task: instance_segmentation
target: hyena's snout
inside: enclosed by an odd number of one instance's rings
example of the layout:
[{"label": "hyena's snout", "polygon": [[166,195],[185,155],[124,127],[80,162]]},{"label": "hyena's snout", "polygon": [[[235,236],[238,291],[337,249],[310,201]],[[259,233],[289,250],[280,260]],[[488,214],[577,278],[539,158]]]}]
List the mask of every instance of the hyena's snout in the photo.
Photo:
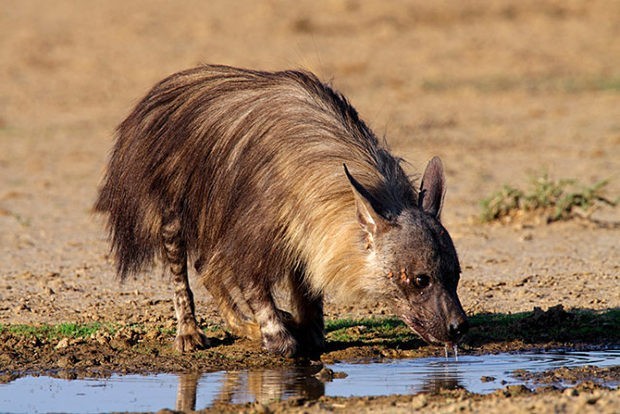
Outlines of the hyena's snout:
[{"label": "hyena's snout", "polygon": [[452,294],[445,294],[439,300],[441,312],[444,316],[445,325],[444,338],[443,342],[455,344],[458,343],[467,332],[469,328],[469,324],[468,319],[457,296]]},{"label": "hyena's snout", "polygon": [[461,339],[467,332],[469,329],[469,323],[465,313],[461,310],[458,314],[453,316],[449,321],[447,327],[447,334],[449,342],[454,343],[458,343]]},{"label": "hyena's snout", "polygon": [[428,343],[452,345],[457,344],[467,332],[469,328],[469,324],[468,319],[457,297],[440,291],[439,294],[430,298],[424,303],[414,303],[409,305],[408,312],[404,312],[403,318],[406,323]]}]

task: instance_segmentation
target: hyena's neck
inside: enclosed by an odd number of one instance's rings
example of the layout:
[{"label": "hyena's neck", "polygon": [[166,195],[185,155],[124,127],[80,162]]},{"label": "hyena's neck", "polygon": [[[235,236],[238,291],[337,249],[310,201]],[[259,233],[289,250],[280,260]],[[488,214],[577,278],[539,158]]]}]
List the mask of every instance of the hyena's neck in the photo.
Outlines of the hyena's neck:
[{"label": "hyena's neck", "polygon": [[309,284],[315,293],[325,293],[339,300],[350,302],[367,296],[371,293],[376,291],[379,283],[377,279],[380,272],[377,268],[374,253],[366,249],[361,239],[359,223],[352,221],[338,227],[337,234],[323,235],[318,245],[313,246],[314,254],[310,255],[307,264],[307,275]]}]

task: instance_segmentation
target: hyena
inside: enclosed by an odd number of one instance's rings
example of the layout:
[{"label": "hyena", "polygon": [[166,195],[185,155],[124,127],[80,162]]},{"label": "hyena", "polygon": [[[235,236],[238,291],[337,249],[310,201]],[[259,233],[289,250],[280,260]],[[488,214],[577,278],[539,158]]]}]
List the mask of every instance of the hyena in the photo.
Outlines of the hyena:
[{"label": "hyena", "polygon": [[[387,301],[407,324],[429,343],[456,344],[467,329],[467,320],[456,293],[461,269],[452,240],[439,220],[446,186],[441,161],[436,157],[429,162],[418,190],[403,170],[400,163],[359,117],[345,97],[306,71],[264,72],[210,64],[171,75],[154,86],[117,129],[116,140],[94,210],[107,214],[112,248],[121,279],[149,268],[157,257],[170,268],[178,326],[175,347],[181,353],[209,346],[207,338],[197,325],[192,292],[188,280],[188,262],[192,264],[234,334],[261,340],[264,349],[287,356],[322,352],[324,348],[323,296],[327,293],[338,299],[356,300],[365,296]],[[273,293],[283,284],[290,287],[290,312],[277,308]]]}]

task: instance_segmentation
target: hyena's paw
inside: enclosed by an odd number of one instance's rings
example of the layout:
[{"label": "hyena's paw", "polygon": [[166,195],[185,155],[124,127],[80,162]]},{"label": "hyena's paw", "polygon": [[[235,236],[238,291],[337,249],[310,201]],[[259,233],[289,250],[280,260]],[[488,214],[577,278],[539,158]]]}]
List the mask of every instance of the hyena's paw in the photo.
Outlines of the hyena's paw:
[{"label": "hyena's paw", "polygon": [[305,356],[314,357],[318,357],[326,350],[324,331],[322,320],[318,323],[314,323],[310,325],[303,325],[298,328],[298,333],[297,335],[300,346],[300,351],[302,351]]},{"label": "hyena's paw", "polygon": [[284,329],[272,333],[264,332],[262,334],[262,343],[264,348],[269,352],[287,357],[292,357],[297,355],[299,347],[297,341],[289,332]]},{"label": "hyena's paw", "polygon": [[174,344],[174,349],[179,352],[183,353],[192,352],[198,350],[207,348],[209,345],[209,341],[206,335],[198,328],[192,328],[188,329],[180,330],[179,334],[176,336]]}]

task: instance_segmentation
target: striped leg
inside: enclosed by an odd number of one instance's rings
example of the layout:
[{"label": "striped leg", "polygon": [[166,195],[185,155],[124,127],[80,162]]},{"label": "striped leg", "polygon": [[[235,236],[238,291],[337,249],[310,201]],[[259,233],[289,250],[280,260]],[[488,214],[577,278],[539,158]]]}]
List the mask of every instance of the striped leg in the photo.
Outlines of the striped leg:
[{"label": "striped leg", "polygon": [[253,313],[238,285],[230,283],[217,283],[212,285],[211,292],[218,302],[218,307],[229,328],[234,335],[255,340],[261,339],[260,327],[252,318]]},{"label": "striped leg", "polygon": [[290,315],[286,312],[277,309],[271,294],[269,287],[253,284],[247,290],[246,295],[248,299],[248,303],[253,312],[260,329],[263,347],[270,352],[289,357],[296,355],[298,351],[298,345],[287,325],[292,326]]},{"label": "striped leg", "polygon": [[204,348],[209,345],[207,338],[197,325],[194,306],[193,295],[189,285],[187,269],[187,255],[186,246],[181,234],[181,224],[178,217],[171,217],[162,224],[162,236],[164,245],[165,255],[170,266],[174,291],[174,304],[177,320],[177,334],[174,346],[177,351],[182,352],[186,352]]},{"label": "striped leg", "polygon": [[250,339],[257,340],[261,337],[259,326],[254,319],[253,312],[248,304],[246,299],[236,280],[231,275],[234,273],[226,266],[226,260],[222,261],[222,253],[217,251],[211,257],[207,264],[202,256],[196,261],[195,266],[196,270],[201,276],[201,280],[203,284],[211,294],[216,302],[221,314],[231,332],[238,337],[245,337]]}]

